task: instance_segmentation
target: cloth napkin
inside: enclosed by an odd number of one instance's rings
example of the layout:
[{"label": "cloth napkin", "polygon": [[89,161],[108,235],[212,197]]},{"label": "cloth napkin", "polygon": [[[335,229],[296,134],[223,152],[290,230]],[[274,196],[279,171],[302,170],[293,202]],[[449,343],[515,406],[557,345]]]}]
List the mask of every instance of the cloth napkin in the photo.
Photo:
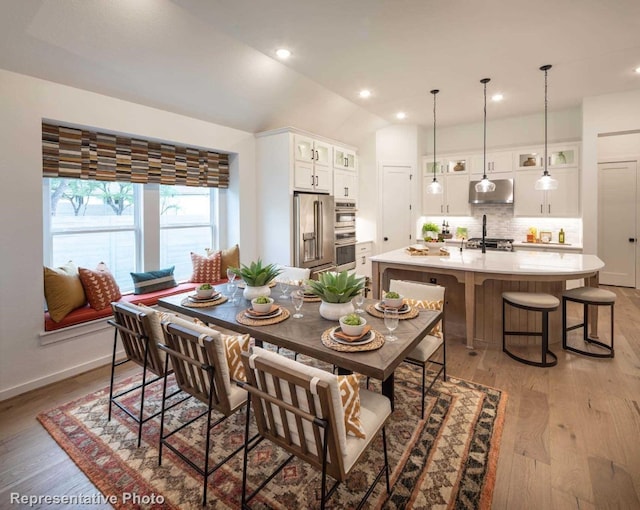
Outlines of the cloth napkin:
[{"label": "cloth napkin", "polygon": [[354,342],[358,341],[362,339],[369,333],[371,329],[371,325],[365,325],[362,334],[358,336],[354,336],[346,335],[342,330],[338,331],[338,330],[334,331],[333,335],[335,337],[348,342]]}]

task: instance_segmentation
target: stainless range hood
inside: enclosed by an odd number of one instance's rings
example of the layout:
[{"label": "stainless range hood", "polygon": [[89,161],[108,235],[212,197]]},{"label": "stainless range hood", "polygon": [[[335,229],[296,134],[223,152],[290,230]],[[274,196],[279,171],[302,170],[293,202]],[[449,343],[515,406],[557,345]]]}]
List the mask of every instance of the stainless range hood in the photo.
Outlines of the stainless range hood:
[{"label": "stainless range hood", "polygon": [[494,180],[490,179],[495,183],[496,187],[494,191],[490,192],[477,192],[475,189],[475,185],[480,181],[470,181],[469,186],[469,203],[474,204],[513,204],[514,198],[514,179],[500,179]]}]

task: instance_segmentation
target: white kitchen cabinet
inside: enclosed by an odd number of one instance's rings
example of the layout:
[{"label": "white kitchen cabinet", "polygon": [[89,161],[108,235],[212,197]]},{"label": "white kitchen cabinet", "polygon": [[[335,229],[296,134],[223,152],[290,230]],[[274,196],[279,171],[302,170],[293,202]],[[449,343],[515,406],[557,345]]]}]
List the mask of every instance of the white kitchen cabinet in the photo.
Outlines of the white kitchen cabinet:
[{"label": "white kitchen cabinet", "polygon": [[[513,171],[513,155],[512,151],[498,151],[494,152],[488,152],[486,155],[486,174],[488,175],[496,173],[508,173]],[[475,174],[473,179],[477,181],[475,175],[483,175],[485,173],[483,169],[484,163],[484,154],[480,153],[481,154],[474,154],[471,158],[471,173]]]},{"label": "white kitchen cabinet", "polygon": [[354,171],[347,171],[342,169],[334,168],[333,185],[333,191],[334,199],[337,203],[339,200],[357,202],[358,194],[358,174]]},{"label": "white kitchen cabinet", "polygon": [[332,148],[330,144],[301,135],[296,134],[294,137],[294,173],[293,186],[295,190],[327,193],[331,193],[333,186],[332,159],[331,160]]},{"label": "white kitchen cabinet", "polygon": [[357,170],[357,156],[355,151],[334,145],[333,150],[334,159],[333,157],[333,165],[334,169],[339,169],[355,171]]},{"label": "white kitchen cabinet", "polygon": [[540,170],[531,170],[518,172],[515,177],[514,216],[535,217],[580,217],[579,202],[579,170],[575,168],[557,168],[550,172],[552,177],[558,181],[558,189],[549,191],[535,191],[535,184],[542,174]]},{"label": "white kitchen cabinet", "polygon": [[423,164],[423,168],[426,170],[423,174],[423,195],[422,214],[429,216],[465,216],[470,214],[468,187],[469,187],[469,175],[467,171],[463,171],[440,174],[436,173],[437,180],[443,187],[443,194],[433,194],[427,193],[426,188],[433,179],[433,173],[425,169],[429,168],[433,168],[433,160],[429,165]]},{"label": "white kitchen cabinet", "polygon": [[360,242],[356,244],[356,267],[355,271],[358,276],[366,276],[370,278],[372,277],[372,266],[370,258],[373,254],[373,242],[369,241],[364,242]]}]

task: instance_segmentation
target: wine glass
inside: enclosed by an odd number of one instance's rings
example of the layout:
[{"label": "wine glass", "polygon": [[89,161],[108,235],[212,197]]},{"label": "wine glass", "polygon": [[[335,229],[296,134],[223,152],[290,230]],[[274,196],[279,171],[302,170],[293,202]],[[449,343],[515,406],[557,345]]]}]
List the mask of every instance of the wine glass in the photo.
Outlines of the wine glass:
[{"label": "wine glass", "polygon": [[228,282],[231,283],[235,281],[236,275],[232,268],[230,267],[228,267],[226,271],[227,279],[228,277]]},{"label": "wine glass", "polygon": [[300,313],[300,312],[304,299],[303,290],[294,290],[291,294],[291,299],[296,312],[293,316],[293,318],[302,318],[304,314]]},{"label": "wine glass", "polygon": [[285,279],[282,279],[278,280],[278,287],[281,293],[280,298],[281,299],[287,299],[288,285],[288,281]]},{"label": "wine glass", "polygon": [[230,299],[230,303],[234,304],[236,300],[235,299],[236,292],[238,287],[236,283],[230,280],[227,284],[227,292],[229,295]]},{"label": "wine glass", "polygon": [[390,334],[386,336],[386,340],[390,342],[397,340],[397,337],[393,335],[393,331],[398,327],[399,318],[398,317],[398,309],[395,308],[385,307],[384,312],[384,323]]},{"label": "wine glass", "polygon": [[355,296],[352,301],[356,308],[354,312],[362,314],[364,311],[362,308],[364,301],[364,294],[365,293],[361,292]]}]

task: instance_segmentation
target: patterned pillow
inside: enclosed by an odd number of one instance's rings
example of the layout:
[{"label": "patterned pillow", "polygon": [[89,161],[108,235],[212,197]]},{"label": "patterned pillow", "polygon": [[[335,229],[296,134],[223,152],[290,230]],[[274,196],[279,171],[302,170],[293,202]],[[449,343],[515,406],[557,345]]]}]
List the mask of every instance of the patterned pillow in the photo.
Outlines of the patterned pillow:
[{"label": "patterned pillow", "polygon": [[[221,257],[222,257],[220,273],[223,278],[226,277],[226,272],[227,268],[231,267],[235,268],[240,267],[239,246],[237,244],[232,247],[221,251]],[[206,250],[207,256],[211,256],[215,254],[216,250],[208,248]]]},{"label": "patterned pillow", "polygon": [[[404,301],[410,306],[418,308],[433,310],[441,310],[444,304],[444,300],[438,300],[434,301],[413,299],[409,299],[405,298]],[[439,321],[434,327],[429,334],[442,339],[441,321]]]},{"label": "patterned pillow", "polygon": [[189,282],[200,283],[213,283],[220,280],[221,268],[221,252],[216,252],[210,257],[198,255],[198,254],[191,252],[191,258],[193,266],[193,272]]},{"label": "patterned pillow", "polygon": [[171,266],[170,268],[153,271],[138,273],[130,273],[134,284],[134,294],[142,294],[175,287],[177,286],[174,276],[174,272],[175,266]]},{"label": "patterned pillow", "polygon": [[249,352],[251,343],[249,334],[239,335],[228,335],[220,333],[220,337],[223,342],[228,366],[231,379],[246,382],[246,376],[241,357],[242,352]]},{"label": "patterned pillow", "polygon": [[344,410],[344,418],[346,433],[359,438],[366,439],[366,435],[360,420],[359,374],[351,374],[337,376],[339,390]]},{"label": "patterned pillow", "polygon": [[44,292],[50,317],[55,322],[59,322],[68,314],[75,309],[86,305],[86,296],[76,267],[72,261],[70,261],[63,266],[56,268],[52,268],[44,267]]},{"label": "patterned pillow", "polygon": [[82,268],[78,269],[81,282],[89,302],[90,306],[96,310],[101,310],[110,306],[110,302],[119,300],[121,296],[120,290],[114,278],[103,263],[100,263],[97,270],[93,270]]}]

